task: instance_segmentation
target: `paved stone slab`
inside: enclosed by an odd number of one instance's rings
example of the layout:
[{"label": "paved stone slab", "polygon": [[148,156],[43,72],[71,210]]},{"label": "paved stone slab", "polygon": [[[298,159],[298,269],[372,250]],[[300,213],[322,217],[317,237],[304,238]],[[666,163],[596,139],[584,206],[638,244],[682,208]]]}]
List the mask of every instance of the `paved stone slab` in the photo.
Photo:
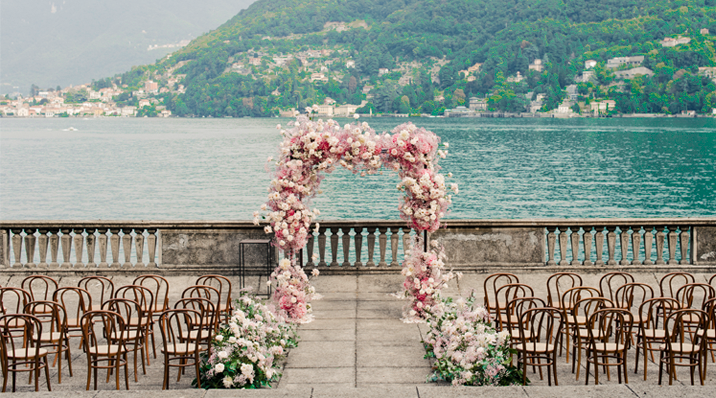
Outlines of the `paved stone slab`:
[{"label": "paved stone slab", "polygon": [[329,277],[319,277],[313,280],[313,284],[315,287],[317,292],[324,295],[328,293],[356,292],[358,285],[357,276],[351,275],[333,275]]},{"label": "paved stone slab", "polygon": [[377,275],[361,275],[358,280],[358,291],[362,293],[368,293],[379,292],[392,293],[400,290],[405,277],[400,274],[400,268],[397,268],[395,274]]},{"label": "paved stone slab", "polygon": [[347,367],[353,367],[355,363],[355,346],[351,341],[350,343],[333,341],[329,342],[307,342],[300,343],[298,348],[291,350],[286,365],[286,369],[295,368]]},{"label": "paved stone slab", "polygon": [[638,397],[671,397],[675,398],[688,397],[708,397],[710,398],[716,396],[716,389],[713,385],[709,386],[694,386],[672,385],[674,386],[643,385],[637,386],[629,385],[630,390]]},{"label": "paved stone slab", "polygon": [[431,370],[429,366],[425,366],[409,367],[362,367],[357,369],[357,385],[362,386],[376,385],[405,384],[419,385],[425,383],[427,375],[429,375]]},{"label": "paved stone slab", "polygon": [[357,365],[359,368],[372,367],[402,367],[429,366],[429,361],[423,358],[425,352],[422,346],[411,344],[399,346],[373,345],[367,344],[359,342],[357,352]]},{"label": "paved stone slab", "polygon": [[418,398],[417,390],[415,386],[384,386],[369,388],[347,388],[344,386],[314,386],[312,398],[388,398]]},{"label": "paved stone slab", "polygon": [[394,299],[390,301],[373,301],[359,302],[357,310],[357,318],[364,319],[362,318],[369,319],[381,318],[388,319],[399,319],[402,315],[402,304],[404,303]]},{"label": "paved stone slab", "polygon": [[196,389],[191,389],[189,390],[184,389],[180,390],[175,390],[153,391],[149,392],[145,390],[141,390],[99,391],[96,396],[96,398],[145,398],[148,396],[155,398],[203,398],[206,394],[206,390]]},{"label": "paved stone slab", "polygon": [[304,330],[327,330],[340,329],[347,330],[345,329],[355,330],[356,326],[356,322],[355,319],[321,319],[305,324],[301,325],[299,328],[299,334]]},{"label": "paved stone slab", "polygon": [[293,367],[284,370],[280,385],[289,384],[306,384],[310,385],[319,384],[354,384],[356,379],[355,366],[345,367],[331,367],[327,366],[318,368],[297,368]]},{"label": "paved stone slab", "polygon": [[524,387],[524,390],[530,398],[539,398],[544,397],[546,398],[558,396],[563,397],[592,397],[596,398],[603,397],[608,398],[633,396],[632,391],[625,385],[611,385],[589,386],[530,386]]},{"label": "paved stone slab", "polygon": [[304,342],[343,341],[355,341],[356,337],[355,328],[353,329],[321,329],[315,330],[309,329],[300,331],[300,341],[299,345]]},{"label": "paved stone slab", "polygon": [[313,312],[314,318],[315,320],[324,319],[335,319],[333,320],[342,319],[352,319],[352,320],[356,318],[356,310],[355,305],[353,308],[330,310],[317,310]]},{"label": "paved stone slab", "polygon": [[431,398],[435,397],[446,398],[480,397],[497,398],[521,398],[528,397],[523,388],[518,386],[502,387],[462,387],[444,386],[425,385],[417,387],[421,398]]}]

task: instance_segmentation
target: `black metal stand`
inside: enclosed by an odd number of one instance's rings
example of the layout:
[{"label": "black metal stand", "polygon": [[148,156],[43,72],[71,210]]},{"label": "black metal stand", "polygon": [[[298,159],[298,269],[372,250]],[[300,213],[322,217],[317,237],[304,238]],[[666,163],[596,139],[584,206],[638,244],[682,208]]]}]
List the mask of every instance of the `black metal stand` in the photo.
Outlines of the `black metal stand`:
[{"label": "black metal stand", "polygon": [[[266,266],[265,270],[266,280],[269,280],[270,276],[273,271],[272,266],[272,248],[270,239],[245,239],[240,242],[240,254],[241,258],[239,274],[240,272],[240,288],[245,288],[246,284],[246,273],[245,251],[247,245],[265,245],[266,249]],[[260,295],[261,287],[261,279],[262,273],[259,271],[259,285],[257,289],[257,295]],[[267,284],[267,290],[266,297],[270,297],[272,290],[271,286]]]}]

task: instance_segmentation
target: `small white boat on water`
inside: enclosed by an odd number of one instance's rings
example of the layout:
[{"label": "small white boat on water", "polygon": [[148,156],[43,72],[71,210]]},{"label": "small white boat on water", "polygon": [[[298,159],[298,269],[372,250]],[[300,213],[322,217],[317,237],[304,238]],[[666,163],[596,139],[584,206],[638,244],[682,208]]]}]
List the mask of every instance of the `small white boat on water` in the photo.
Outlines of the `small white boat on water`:
[{"label": "small white boat on water", "polygon": [[61,130],[64,131],[78,131],[78,129],[73,127],[70,127],[66,129]]}]

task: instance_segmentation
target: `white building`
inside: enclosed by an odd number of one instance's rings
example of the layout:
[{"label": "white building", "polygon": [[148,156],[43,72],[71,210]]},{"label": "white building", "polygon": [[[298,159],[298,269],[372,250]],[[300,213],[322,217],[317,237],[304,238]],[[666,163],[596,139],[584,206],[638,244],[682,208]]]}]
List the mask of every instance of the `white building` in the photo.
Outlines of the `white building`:
[{"label": "white building", "polygon": [[590,59],[590,60],[585,61],[585,69],[590,69],[596,67],[597,63],[597,61],[593,60]]}]

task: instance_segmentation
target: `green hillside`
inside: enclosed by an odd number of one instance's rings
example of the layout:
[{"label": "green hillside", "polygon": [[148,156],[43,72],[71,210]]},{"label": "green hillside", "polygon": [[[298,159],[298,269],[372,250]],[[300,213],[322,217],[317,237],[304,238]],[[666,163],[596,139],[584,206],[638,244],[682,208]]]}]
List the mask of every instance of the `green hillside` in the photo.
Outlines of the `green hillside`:
[{"label": "green hillside", "polygon": [[[572,106],[575,112],[588,112],[590,103],[608,99],[616,102],[608,112],[637,113],[677,113],[688,110],[709,114],[716,105],[716,85],[711,67],[716,66],[716,0],[647,1],[643,0],[505,0],[500,2],[481,0],[259,0],[212,32],[197,39],[169,59],[127,73],[114,79],[131,87],[150,77],[169,89],[162,96],[167,107],[180,116],[272,116],[282,110],[322,103],[328,96],[340,104],[365,104],[358,112],[439,114],[444,109],[467,104],[470,97],[484,98],[489,110],[524,112],[537,102],[542,112],[554,109],[565,99],[569,85],[576,85],[577,95]],[[639,65],[654,73],[623,78],[618,76],[625,67],[606,67],[610,57],[645,56]],[[586,60],[598,61],[590,79],[582,80]],[[688,38],[688,42],[668,47],[661,44],[665,38]]]}]

